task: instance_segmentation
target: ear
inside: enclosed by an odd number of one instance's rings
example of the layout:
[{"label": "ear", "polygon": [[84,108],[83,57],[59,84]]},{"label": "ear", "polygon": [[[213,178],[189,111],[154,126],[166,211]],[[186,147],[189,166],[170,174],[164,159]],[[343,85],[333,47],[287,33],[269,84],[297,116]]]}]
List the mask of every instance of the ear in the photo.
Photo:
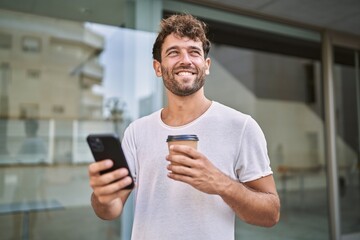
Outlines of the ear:
[{"label": "ear", "polygon": [[205,61],[206,65],[207,69],[206,67],[205,74],[208,75],[210,74],[210,71],[211,59],[209,58],[208,57]]},{"label": "ear", "polygon": [[157,77],[161,77],[162,75],[161,66],[160,62],[156,61],[158,60],[153,60],[153,66],[155,73]]}]

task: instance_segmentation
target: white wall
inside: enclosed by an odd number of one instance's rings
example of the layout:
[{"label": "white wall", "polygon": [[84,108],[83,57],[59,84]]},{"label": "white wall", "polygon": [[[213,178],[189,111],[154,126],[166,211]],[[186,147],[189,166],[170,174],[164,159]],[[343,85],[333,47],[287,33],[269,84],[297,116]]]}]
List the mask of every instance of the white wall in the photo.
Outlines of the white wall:
[{"label": "white wall", "polygon": [[[318,171],[304,173],[304,175],[297,174],[297,177],[288,179],[286,184],[288,189],[299,189],[300,180],[298,177],[304,176],[304,180],[305,188],[317,188],[326,186],[325,159],[324,124],[322,120],[309,106],[302,102],[267,99],[259,99],[225,68],[223,64],[229,64],[229,62],[223,62],[212,55],[211,73],[206,82],[206,93],[209,98],[217,101],[243,112],[251,115],[259,124],[263,130],[267,140],[269,154],[275,177],[279,182],[280,175],[277,171],[278,166],[282,164],[293,167],[309,167],[321,165],[322,169]],[[254,65],[259,63],[255,61],[254,53],[245,51],[239,56],[242,58],[238,62],[239,68],[244,68],[244,72],[237,77],[252,79],[255,79]],[[355,159],[356,155],[341,139],[338,139],[338,153],[340,161],[344,159]],[[280,183],[277,188],[283,188]],[[236,61],[235,58],[230,61]],[[286,66],[286,62],[284,62],[284,67]]]}]

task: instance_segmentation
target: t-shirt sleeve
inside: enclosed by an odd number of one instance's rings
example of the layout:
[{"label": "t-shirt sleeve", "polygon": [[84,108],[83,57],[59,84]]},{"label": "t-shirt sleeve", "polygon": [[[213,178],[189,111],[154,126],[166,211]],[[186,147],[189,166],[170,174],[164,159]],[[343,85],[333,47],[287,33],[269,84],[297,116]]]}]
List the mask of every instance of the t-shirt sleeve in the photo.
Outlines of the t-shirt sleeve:
[{"label": "t-shirt sleeve", "polygon": [[137,173],[136,169],[136,153],[135,134],[134,134],[132,125],[130,123],[130,126],[125,130],[121,145],[124,152],[125,157],[129,166],[130,170],[135,182],[136,182]]},{"label": "t-shirt sleeve", "polygon": [[273,173],[270,166],[270,161],[268,156],[267,145],[265,137],[260,127],[257,123],[253,118],[249,117],[247,120],[243,129],[241,140],[240,142],[239,155],[236,166],[236,173],[240,182],[246,182],[258,179],[265,176],[270,175]]}]

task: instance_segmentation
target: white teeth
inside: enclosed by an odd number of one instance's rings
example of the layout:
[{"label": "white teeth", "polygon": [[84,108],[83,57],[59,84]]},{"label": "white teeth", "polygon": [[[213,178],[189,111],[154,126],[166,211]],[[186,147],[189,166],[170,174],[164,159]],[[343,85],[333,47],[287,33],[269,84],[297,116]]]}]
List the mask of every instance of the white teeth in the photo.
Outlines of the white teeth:
[{"label": "white teeth", "polygon": [[178,75],[181,76],[185,76],[192,75],[192,73],[190,72],[179,72]]}]

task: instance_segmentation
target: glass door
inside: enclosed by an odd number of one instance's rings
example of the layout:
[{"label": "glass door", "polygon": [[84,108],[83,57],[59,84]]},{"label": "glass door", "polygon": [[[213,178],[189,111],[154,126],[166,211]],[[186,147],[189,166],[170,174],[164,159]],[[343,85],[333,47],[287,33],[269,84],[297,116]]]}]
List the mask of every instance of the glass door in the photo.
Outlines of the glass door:
[{"label": "glass door", "polygon": [[334,93],[336,128],[336,153],[338,177],[341,231],[341,239],[344,240],[360,239],[360,156],[359,158],[360,146],[359,135],[360,129],[360,90],[359,67],[359,51],[335,46],[334,49]]}]

